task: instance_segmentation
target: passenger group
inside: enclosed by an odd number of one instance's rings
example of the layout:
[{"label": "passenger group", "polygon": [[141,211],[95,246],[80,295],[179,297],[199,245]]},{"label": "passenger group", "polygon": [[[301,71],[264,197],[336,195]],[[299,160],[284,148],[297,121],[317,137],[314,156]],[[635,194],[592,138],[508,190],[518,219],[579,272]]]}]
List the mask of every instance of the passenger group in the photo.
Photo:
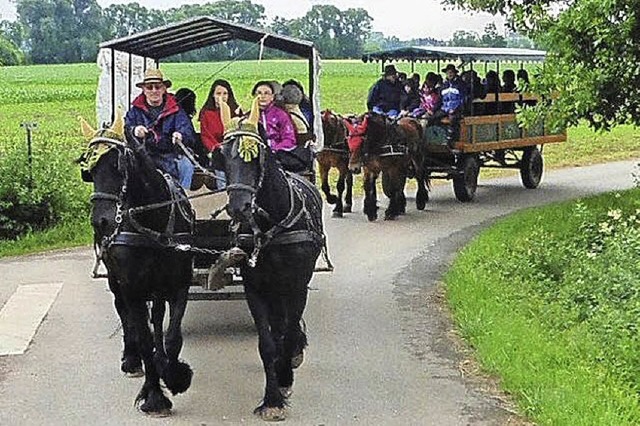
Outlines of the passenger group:
[{"label": "passenger group", "polygon": [[[421,88],[419,84],[420,75],[414,74],[408,79],[406,74],[397,71],[394,65],[385,65],[382,77],[370,88],[367,100],[367,109],[372,112],[385,115],[392,119],[407,116],[426,120],[427,125],[434,124],[447,117],[450,124],[450,131],[447,138],[451,148],[457,139],[459,132],[459,122],[463,115],[471,115],[472,99],[482,99],[491,94],[517,91],[516,76],[520,88],[525,88],[529,82],[527,71],[521,68],[516,75],[513,70],[504,70],[502,77],[502,84],[496,71],[488,71],[483,82],[474,70],[469,70],[460,74],[455,65],[450,64],[441,70],[446,76],[445,80],[439,75],[432,72],[427,73]],[[515,112],[515,102],[499,102],[485,102],[474,105],[474,115],[506,114]]]},{"label": "passenger group", "polygon": [[[125,118],[125,129],[136,137],[143,140],[150,156],[158,168],[173,177],[185,189],[191,188],[195,167],[185,150],[195,153],[200,162],[215,174],[219,190],[224,186],[224,165],[220,149],[224,131],[220,110],[220,100],[229,105],[232,117],[244,116],[244,112],[237,101],[230,83],[222,78],[214,81],[198,116],[200,124],[200,134],[196,133],[191,119],[196,115],[195,93],[189,89],[179,89],[175,95],[168,92],[172,84],[158,69],[148,69],[144,74],[144,79],[136,85],[143,92],[135,98]],[[314,140],[312,128],[312,112],[311,103],[300,83],[294,80],[288,80],[282,85],[275,81],[264,80],[255,84],[251,93],[258,101],[260,111],[259,132],[285,170],[297,173],[304,173],[312,171],[313,154],[310,146]]]}]

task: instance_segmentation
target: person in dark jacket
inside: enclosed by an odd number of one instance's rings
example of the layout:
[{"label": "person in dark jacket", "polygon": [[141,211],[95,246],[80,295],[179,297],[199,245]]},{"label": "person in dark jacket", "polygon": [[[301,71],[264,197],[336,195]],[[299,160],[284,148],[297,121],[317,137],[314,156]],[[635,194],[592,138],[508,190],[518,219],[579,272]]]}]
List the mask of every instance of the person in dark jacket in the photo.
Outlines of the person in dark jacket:
[{"label": "person in dark jacket", "polygon": [[[486,73],[485,82],[485,87],[487,95],[491,99],[497,99],[497,95],[501,90],[501,85],[499,76],[496,71],[490,70]],[[499,107],[499,102],[489,102],[484,105],[485,109],[484,114],[487,115],[492,115],[497,114],[502,110]]]},{"label": "person in dark jacket", "polygon": [[410,78],[403,82],[403,89],[401,93],[400,107],[401,111],[400,115],[406,115],[412,112],[420,106],[421,99],[419,90],[418,85],[414,79]]},{"label": "person in dark jacket", "polygon": [[437,118],[448,117],[450,121],[450,127],[447,137],[448,147],[453,148],[459,136],[460,121],[467,97],[467,88],[465,84],[458,75],[458,71],[454,64],[449,64],[441,71],[446,74],[446,78],[443,82],[440,90],[442,103],[440,111],[437,114]]},{"label": "person in dark jacket", "polygon": [[367,102],[367,106],[368,110],[394,118],[399,114],[400,108],[400,100],[402,89],[398,82],[398,73],[393,65],[387,65],[384,69],[383,77],[374,84],[370,90]]},{"label": "person in dark jacket", "polygon": [[194,166],[176,144],[179,140],[187,147],[193,149],[195,134],[191,120],[187,114],[180,107],[174,95],[167,93],[167,89],[171,86],[171,81],[164,79],[162,72],[157,69],[149,69],[145,72],[143,81],[135,85],[144,91],[132,103],[131,109],[127,113],[125,119],[125,128],[135,136],[145,141],[145,145],[152,159],[158,168],[172,176],[185,188],[190,188]]}]

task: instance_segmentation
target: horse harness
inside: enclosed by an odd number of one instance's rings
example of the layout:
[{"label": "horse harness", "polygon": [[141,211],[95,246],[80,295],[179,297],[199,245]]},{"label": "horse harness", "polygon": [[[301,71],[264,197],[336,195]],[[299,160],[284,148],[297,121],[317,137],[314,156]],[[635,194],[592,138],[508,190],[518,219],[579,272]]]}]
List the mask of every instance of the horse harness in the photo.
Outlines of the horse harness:
[{"label": "horse harness", "polygon": [[[395,144],[389,143],[379,147],[381,152],[376,154],[364,153],[364,156],[367,157],[373,155],[380,157],[385,157],[406,156],[408,153],[408,147],[404,144]],[[385,115],[384,119],[385,131],[385,141],[389,133],[389,129],[397,125],[397,120],[390,120]],[[368,138],[367,130],[366,129],[360,133],[355,133],[349,135],[352,137],[363,137],[365,142]]]},{"label": "horse harness", "polygon": [[[133,148],[118,140],[104,137],[97,137],[90,142],[89,149],[99,144],[106,144],[118,150],[118,169],[123,177],[122,185],[118,194],[95,192],[90,196],[90,202],[103,201],[115,202],[116,210],[114,217],[115,229],[109,236],[105,235],[98,241],[94,241],[96,260],[92,274],[94,278],[102,277],[98,272],[100,261],[104,262],[104,256],[111,246],[142,247],[160,249],[167,249],[185,252],[190,251],[205,252],[211,254],[218,254],[223,252],[192,247],[194,227],[195,227],[193,211],[187,209],[184,202],[192,198],[211,194],[209,192],[188,197],[178,187],[170,175],[159,170],[165,182],[165,186],[170,195],[170,200],[130,208],[125,210],[124,206],[128,188],[129,172],[126,163],[131,160]],[[136,218],[135,214],[157,209],[170,206],[169,217],[163,233],[142,225]],[[189,223],[190,232],[175,232],[175,225],[178,214]],[[135,232],[122,230],[124,220],[134,228]]]},{"label": "horse harness", "polygon": [[[287,215],[280,221],[273,220],[270,214],[257,204],[257,194],[264,182],[266,171],[265,163],[266,159],[265,149],[270,149],[257,134],[249,131],[239,130],[227,133],[224,143],[230,143],[241,137],[249,137],[256,140],[261,148],[259,158],[260,175],[255,187],[239,183],[226,185],[227,192],[238,191],[246,191],[251,193],[251,214],[248,220],[253,234],[240,233],[240,223],[232,223],[233,235],[233,245],[246,248],[253,248],[252,253],[248,261],[249,267],[255,267],[261,250],[269,245],[281,245],[305,242],[311,242],[320,246],[327,266],[327,270],[333,270],[333,266],[329,260],[325,235],[322,229],[322,219],[318,221],[313,221],[313,214],[321,218],[321,213],[322,200],[318,194],[312,190],[305,191],[312,194],[309,200],[303,188],[311,189],[313,185],[300,175],[277,168],[277,173],[281,173],[287,183],[290,205]],[[262,231],[256,220],[259,216],[273,224],[268,230]],[[306,229],[292,230],[294,226],[304,220]]]}]

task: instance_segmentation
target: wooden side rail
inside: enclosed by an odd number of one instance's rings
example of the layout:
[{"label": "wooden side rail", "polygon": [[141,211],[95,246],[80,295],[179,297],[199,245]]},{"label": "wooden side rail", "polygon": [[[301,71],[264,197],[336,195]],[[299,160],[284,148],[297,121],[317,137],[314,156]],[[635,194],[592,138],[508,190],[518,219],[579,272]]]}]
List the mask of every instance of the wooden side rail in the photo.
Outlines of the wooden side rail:
[{"label": "wooden side rail", "polygon": [[474,99],[473,102],[475,104],[485,103],[502,102],[511,102],[534,101],[539,101],[540,97],[532,93],[505,92],[507,93],[497,93],[498,96],[496,98],[496,93],[487,93],[484,99]]}]

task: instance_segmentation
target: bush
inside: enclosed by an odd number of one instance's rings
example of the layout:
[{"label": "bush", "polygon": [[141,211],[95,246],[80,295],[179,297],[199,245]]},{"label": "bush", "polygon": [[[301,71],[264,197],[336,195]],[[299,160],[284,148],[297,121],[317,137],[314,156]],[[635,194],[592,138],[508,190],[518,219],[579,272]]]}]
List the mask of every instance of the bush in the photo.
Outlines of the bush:
[{"label": "bush", "polygon": [[24,64],[24,55],[15,44],[0,35],[0,65],[4,66],[19,65]]},{"label": "bush", "polygon": [[89,187],[79,184],[79,174],[78,167],[73,161],[79,154],[73,149],[69,149],[70,144],[61,138],[43,142],[34,136],[33,148],[32,178],[30,177],[24,133],[17,132],[13,135],[8,135],[6,144],[0,149],[0,239],[15,239],[31,231],[45,229],[65,220],[86,216],[89,210],[88,195]]}]

